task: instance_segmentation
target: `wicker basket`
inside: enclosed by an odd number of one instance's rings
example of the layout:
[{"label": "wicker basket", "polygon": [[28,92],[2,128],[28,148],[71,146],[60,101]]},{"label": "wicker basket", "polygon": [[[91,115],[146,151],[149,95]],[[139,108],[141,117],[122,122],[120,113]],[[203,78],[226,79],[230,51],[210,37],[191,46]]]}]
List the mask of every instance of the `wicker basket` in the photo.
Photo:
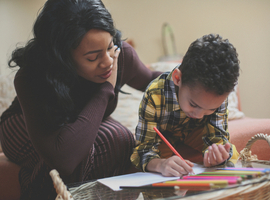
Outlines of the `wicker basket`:
[{"label": "wicker basket", "polygon": [[254,143],[259,140],[265,140],[268,144],[270,147],[270,137],[269,135],[260,133],[251,138],[247,143],[245,148],[241,151],[239,156],[239,160],[244,161],[242,162],[244,167],[252,167],[251,165],[252,163],[256,163],[260,164],[269,165],[270,167],[270,161],[262,160],[258,160],[257,155],[252,155],[251,148]]}]

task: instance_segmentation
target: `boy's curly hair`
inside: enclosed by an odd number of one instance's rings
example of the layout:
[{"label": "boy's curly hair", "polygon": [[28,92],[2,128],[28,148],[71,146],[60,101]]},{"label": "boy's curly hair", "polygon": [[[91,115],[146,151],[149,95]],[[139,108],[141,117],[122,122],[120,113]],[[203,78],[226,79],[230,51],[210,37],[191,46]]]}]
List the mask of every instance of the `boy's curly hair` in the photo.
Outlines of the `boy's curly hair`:
[{"label": "boy's curly hair", "polygon": [[195,86],[199,84],[203,86],[206,91],[213,92],[216,94],[221,95],[228,92],[231,92],[236,84],[239,76],[239,64],[238,55],[233,45],[226,39],[225,40],[219,35],[210,34],[202,37],[193,42],[190,46],[183,59],[182,63],[179,67],[182,74],[182,84],[187,85],[191,87]]}]

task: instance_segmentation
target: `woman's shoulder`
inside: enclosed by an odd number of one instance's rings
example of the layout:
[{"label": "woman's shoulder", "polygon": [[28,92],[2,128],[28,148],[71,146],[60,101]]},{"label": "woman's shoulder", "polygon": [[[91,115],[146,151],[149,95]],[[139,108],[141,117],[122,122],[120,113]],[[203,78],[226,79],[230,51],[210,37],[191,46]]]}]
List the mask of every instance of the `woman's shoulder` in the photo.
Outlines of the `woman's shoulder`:
[{"label": "woman's shoulder", "polygon": [[35,73],[29,69],[25,68],[20,68],[17,72],[14,79],[14,86],[17,93],[17,96],[20,97],[22,96],[27,97],[31,94],[30,96],[35,95],[36,97],[40,95],[36,95],[38,94],[46,94],[44,93],[48,90],[45,90],[46,83],[44,83],[44,79],[39,75],[36,73]]},{"label": "woman's shoulder", "polygon": [[137,54],[134,48],[128,43],[124,41],[122,41],[122,48],[121,46],[122,52],[122,56],[124,56],[124,58],[130,58],[128,59],[135,57],[136,59],[137,55]]},{"label": "woman's shoulder", "polygon": [[134,51],[134,49],[128,42],[124,41],[122,41],[122,48],[125,49],[133,49]]},{"label": "woman's shoulder", "polygon": [[29,68],[20,68],[16,73],[14,80],[14,84],[16,85],[16,83],[21,82],[19,83],[24,82],[25,82],[29,84],[31,84],[40,83],[41,81],[41,76],[42,72],[36,72]]},{"label": "woman's shoulder", "polygon": [[23,79],[30,78],[31,72],[29,69],[25,68],[20,68],[16,73],[14,81],[25,80]]},{"label": "woman's shoulder", "polygon": [[21,87],[25,85],[27,85],[31,82],[30,81],[32,82],[31,77],[29,77],[29,72],[26,71],[29,71],[23,68],[20,68],[17,72],[14,79],[14,85],[16,90]]}]

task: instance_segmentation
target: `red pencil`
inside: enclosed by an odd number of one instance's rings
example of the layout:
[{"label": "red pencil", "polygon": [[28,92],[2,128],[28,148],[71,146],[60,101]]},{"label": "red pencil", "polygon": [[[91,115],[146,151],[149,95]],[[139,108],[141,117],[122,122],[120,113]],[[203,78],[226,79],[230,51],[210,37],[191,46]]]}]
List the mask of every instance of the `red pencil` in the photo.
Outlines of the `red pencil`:
[{"label": "red pencil", "polygon": [[214,185],[215,184],[209,183],[190,183],[181,182],[177,183],[155,183],[151,185],[154,187],[162,187],[160,186],[167,187],[165,186],[169,187],[173,186],[192,187],[210,187]]},{"label": "red pencil", "polygon": [[183,175],[182,180],[236,180],[238,184],[239,183],[242,182],[242,178],[240,176],[236,177],[238,176],[184,176]]},{"label": "red pencil", "polygon": [[174,153],[176,155],[186,162],[182,157],[175,149],[169,142],[161,133],[155,126],[154,129],[156,132],[167,145]]}]

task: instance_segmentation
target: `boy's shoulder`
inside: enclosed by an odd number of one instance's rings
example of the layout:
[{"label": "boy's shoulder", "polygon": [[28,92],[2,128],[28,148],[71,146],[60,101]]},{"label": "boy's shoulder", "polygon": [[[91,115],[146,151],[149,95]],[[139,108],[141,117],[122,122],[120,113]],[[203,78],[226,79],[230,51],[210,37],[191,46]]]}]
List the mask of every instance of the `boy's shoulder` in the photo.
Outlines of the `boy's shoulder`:
[{"label": "boy's shoulder", "polygon": [[171,74],[172,72],[170,71],[169,71],[162,73],[162,74],[152,81],[148,86],[146,90],[147,92],[156,91],[163,89],[164,89],[165,85],[166,87],[166,82],[171,81]]},{"label": "boy's shoulder", "polygon": [[171,71],[170,71],[162,73],[159,77],[158,77],[151,82],[146,90],[144,97],[144,98],[149,99],[151,99],[151,102],[156,105],[162,105],[166,103],[166,96],[174,96],[170,93],[174,91],[172,88],[172,84],[174,84],[171,78]]}]

